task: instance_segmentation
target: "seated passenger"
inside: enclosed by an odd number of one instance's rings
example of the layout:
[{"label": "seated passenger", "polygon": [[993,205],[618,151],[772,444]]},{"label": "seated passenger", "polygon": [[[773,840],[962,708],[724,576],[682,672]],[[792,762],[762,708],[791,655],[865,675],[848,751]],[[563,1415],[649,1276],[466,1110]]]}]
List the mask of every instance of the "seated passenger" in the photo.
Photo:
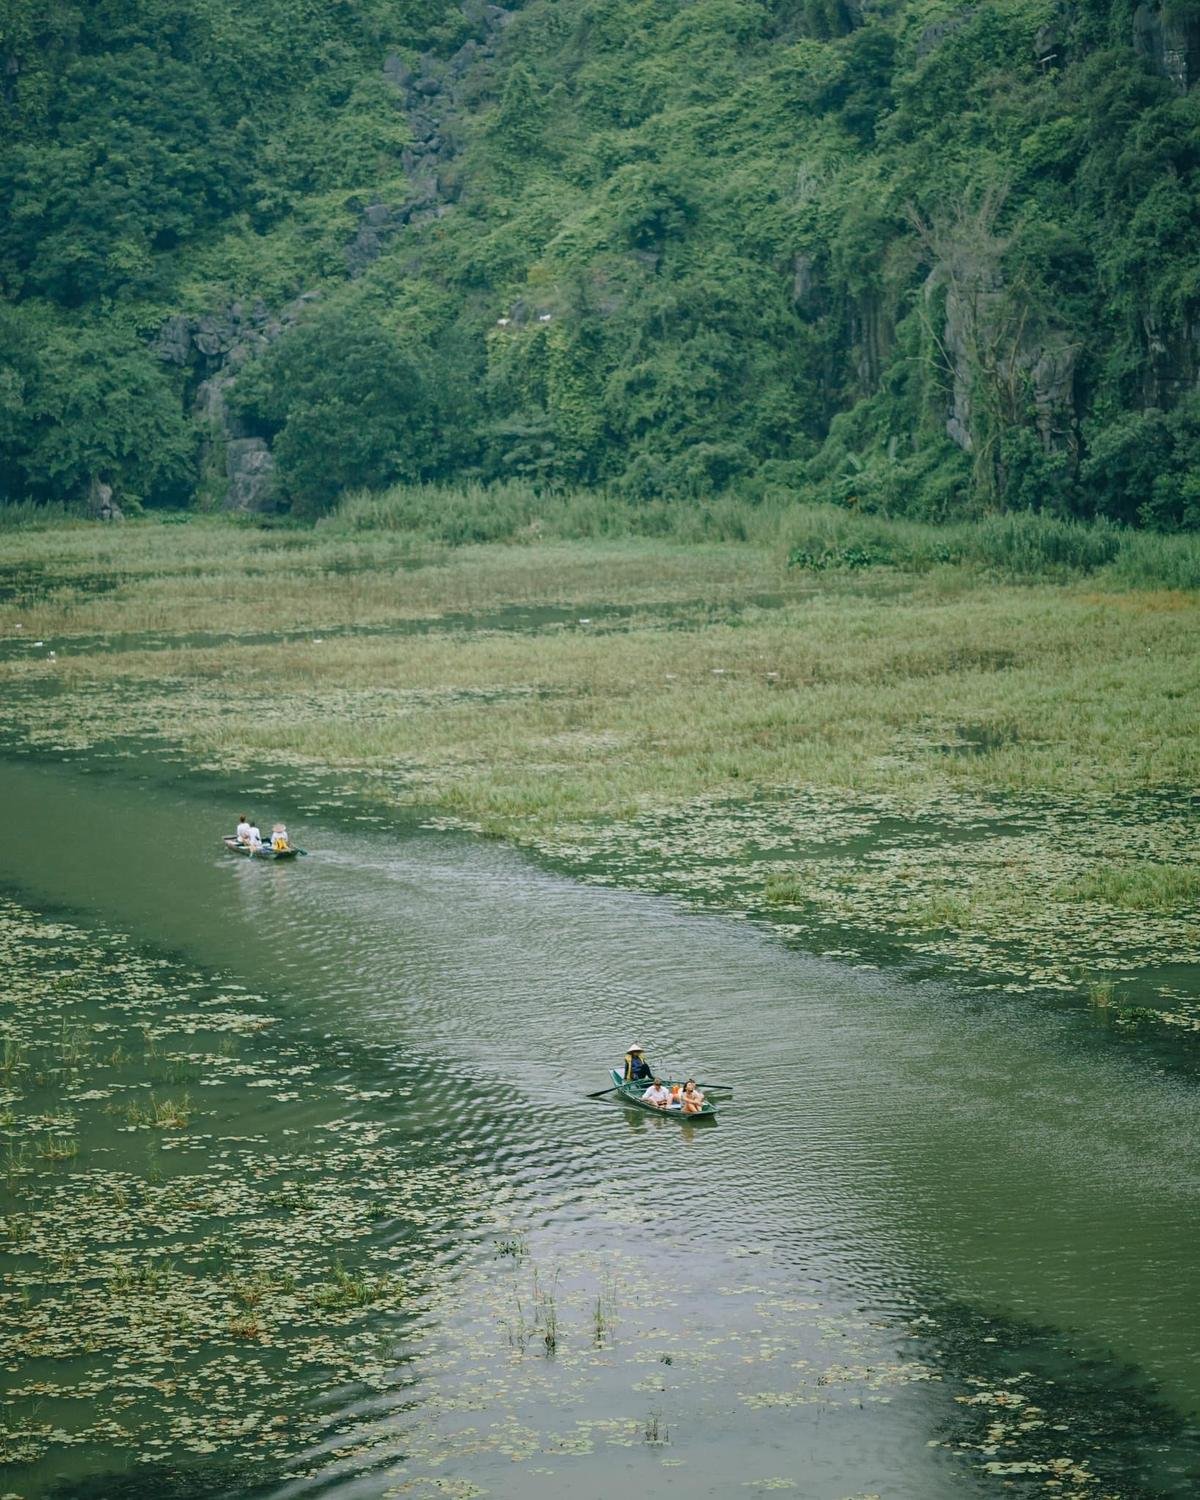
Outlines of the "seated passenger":
[{"label": "seated passenger", "polygon": [[251,825],[249,819],[249,815],[243,812],[239,817],[236,832],[236,838],[238,843],[245,844],[249,842],[249,837]]},{"label": "seated passenger", "polygon": [[660,1079],[655,1078],[651,1086],[645,1090],[641,1097],[645,1102],[653,1104],[656,1108],[666,1108],[670,1100],[670,1092],[662,1083]]},{"label": "seated passenger", "polygon": [[701,1112],[705,1097],[696,1084],[694,1079],[688,1079],[685,1083],[681,1098],[682,1109],[685,1114],[693,1114]]},{"label": "seated passenger", "polygon": [[286,852],[290,847],[286,826],[281,822],[277,822],[272,829],[272,849],[279,852]]},{"label": "seated passenger", "polygon": [[678,1109],[682,1108],[683,1085],[674,1082],[670,1087],[669,1107],[673,1109]]},{"label": "seated passenger", "polygon": [[255,821],[251,820],[246,841],[250,848],[252,853],[262,850],[263,841],[261,833]]},{"label": "seated passenger", "polygon": [[654,1077],[653,1072],[643,1055],[643,1048],[635,1044],[629,1047],[624,1060],[624,1079],[628,1082],[648,1082]]}]

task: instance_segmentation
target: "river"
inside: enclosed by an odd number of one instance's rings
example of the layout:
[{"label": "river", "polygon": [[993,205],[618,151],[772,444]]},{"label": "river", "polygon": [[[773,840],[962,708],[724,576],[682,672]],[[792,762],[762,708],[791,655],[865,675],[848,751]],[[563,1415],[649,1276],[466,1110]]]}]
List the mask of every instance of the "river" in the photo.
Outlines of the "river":
[{"label": "river", "polygon": [[[240,809],[214,784],[154,767],[0,761],[0,886],[26,909],[253,992],[272,1020],[275,1044],[306,1048],[334,1067],[362,1122],[377,1122],[397,1173],[407,1160],[452,1162],[470,1189],[448,1190],[419,1234],[396,1243],[405,1274],[436,1262],[440,1287],[395,1334],[396,1380],[330,1387],[315,1364],[303,1396],[323,1421],[257,1480],[263,1495],[547,1495],[678,1484],[703,1497],[790,1490],[816,1500],[1005,1493],[1184,1495],[1195,1492],[1200,1407],[1200,1309],[1195,1084],[1104,1042],[1069,1012],[813,958],[747,923],[698,914],[649,896],[579,884],[497,843],[426,829],[274,781],[251,799],[260,820],[283,814],[310,855],[289,865],[256,864],[225,855],[216,840]],[[164,1484],[173,1448],[144,1442],[159,1413],[132,1444],[84,1444],[5,1469],[13,1494],[209,1495],[251,1492],[201,1463]],[[735,1086],[715,1125],[688,1127],[587,1097],[634,1038],[657,1064]],[[1040,1413],[1023,1436],[987,1434],[1007,1391]],[[304,1085],[290,1103],[262,1097],[258,1129],[291,1133]],[[131,1138],[113,1136],[103,1164],[84,1147],[59,1175],[113,1169]]]}]

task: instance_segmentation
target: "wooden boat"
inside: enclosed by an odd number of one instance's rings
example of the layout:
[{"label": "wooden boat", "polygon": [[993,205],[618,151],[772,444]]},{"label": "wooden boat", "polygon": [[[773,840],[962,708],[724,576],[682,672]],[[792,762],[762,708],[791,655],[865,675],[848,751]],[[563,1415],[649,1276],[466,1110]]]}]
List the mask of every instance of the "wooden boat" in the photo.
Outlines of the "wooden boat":
[{"label": "wooden boat", "polygon": [[241,843],[233,836],[224,836],[222,842],[229,851],[247,857],[274,860],[292,859],[306,852],[294,846],[284,850],[276,850],[265,844],[257,849],[252,849],[247,845]]},{"label": "wooden boat", "polygon": [[[677,1108],[661,1108],[644,1100],[642,1095],[648,1085],[643,1082],[627,1083],[618,1069],[611,1069],[611,1075],[616,1092],[621,1101],[649,1111],[654,1114],[685,1121],[716,1120],[717,1108],[707,1097],[698,1112],[688,1114]],[[662,1079],[663,1083],[669,1088],[676,1082],[682,1083],[686,1080],[676,1080]]]}]

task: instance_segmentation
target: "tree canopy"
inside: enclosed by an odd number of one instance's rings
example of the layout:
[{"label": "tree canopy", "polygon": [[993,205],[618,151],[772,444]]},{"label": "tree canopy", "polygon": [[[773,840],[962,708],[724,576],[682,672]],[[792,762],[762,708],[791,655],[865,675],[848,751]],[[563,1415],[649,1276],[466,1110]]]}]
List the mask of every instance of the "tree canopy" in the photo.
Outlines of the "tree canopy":
[{"label": "tree canopy", "polygon": [[[97,476],[145,504],[220,503],[210,424],[201,388],[219,375],[234,419],[272,445],[276,503],[314,514],[347,489],[418,477],[496,479],[521,473],[543,484],[599,484],[681,502],[719,490],[780,491],[936,518],[985,509],[1030,507],[1168,528],[1200,524],[1200,271],[1194,253],[1200,212],[1200,6],[898,0],[532,0],[515,12],[469,0],[373,0],[338,8],[291,0],[128,0],[73,9],[43,0],[6,0],[0,18],[3,55],[0,251],[0,481],[8,498],[79,498]],[[316,290],[315,312],[289,313],[298,295]],[[206,338],[205,319],[236,327],[228,338]],[[193,330],[167,348],[166,325]]]}]

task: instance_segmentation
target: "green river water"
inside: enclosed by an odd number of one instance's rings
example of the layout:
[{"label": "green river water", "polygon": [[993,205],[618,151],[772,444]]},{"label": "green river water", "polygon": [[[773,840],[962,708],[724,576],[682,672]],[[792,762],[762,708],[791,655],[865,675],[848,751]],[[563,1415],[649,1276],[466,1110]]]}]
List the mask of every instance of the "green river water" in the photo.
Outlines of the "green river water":
[{"label": "green river water", "polygon": [[[262,784],[234,792],[159,766],[1,761],[0,948],[6,975],[0,1148],[7,1151],[1,1359],[6,1437],[0,1495],[153,1497],[604,1496],[624,1487],[722,1497],[784,1491],[818,1500],[976,1495],[1185,1496],[1200,1491],[1200,1339],[1195,1082],[1136,1047],[1116,1047],[1076,1013],[810,957],[755,928],[641,894],[579,884],[495,843],[379,819],[335,795]],[[716,1125],[691,1127],[585,1097],[635,1036],[659,1065],[736,1085]],[[217,843],[244,799],[267,821],[282,813],[310,856],[287,866],[228,857]]]}]

